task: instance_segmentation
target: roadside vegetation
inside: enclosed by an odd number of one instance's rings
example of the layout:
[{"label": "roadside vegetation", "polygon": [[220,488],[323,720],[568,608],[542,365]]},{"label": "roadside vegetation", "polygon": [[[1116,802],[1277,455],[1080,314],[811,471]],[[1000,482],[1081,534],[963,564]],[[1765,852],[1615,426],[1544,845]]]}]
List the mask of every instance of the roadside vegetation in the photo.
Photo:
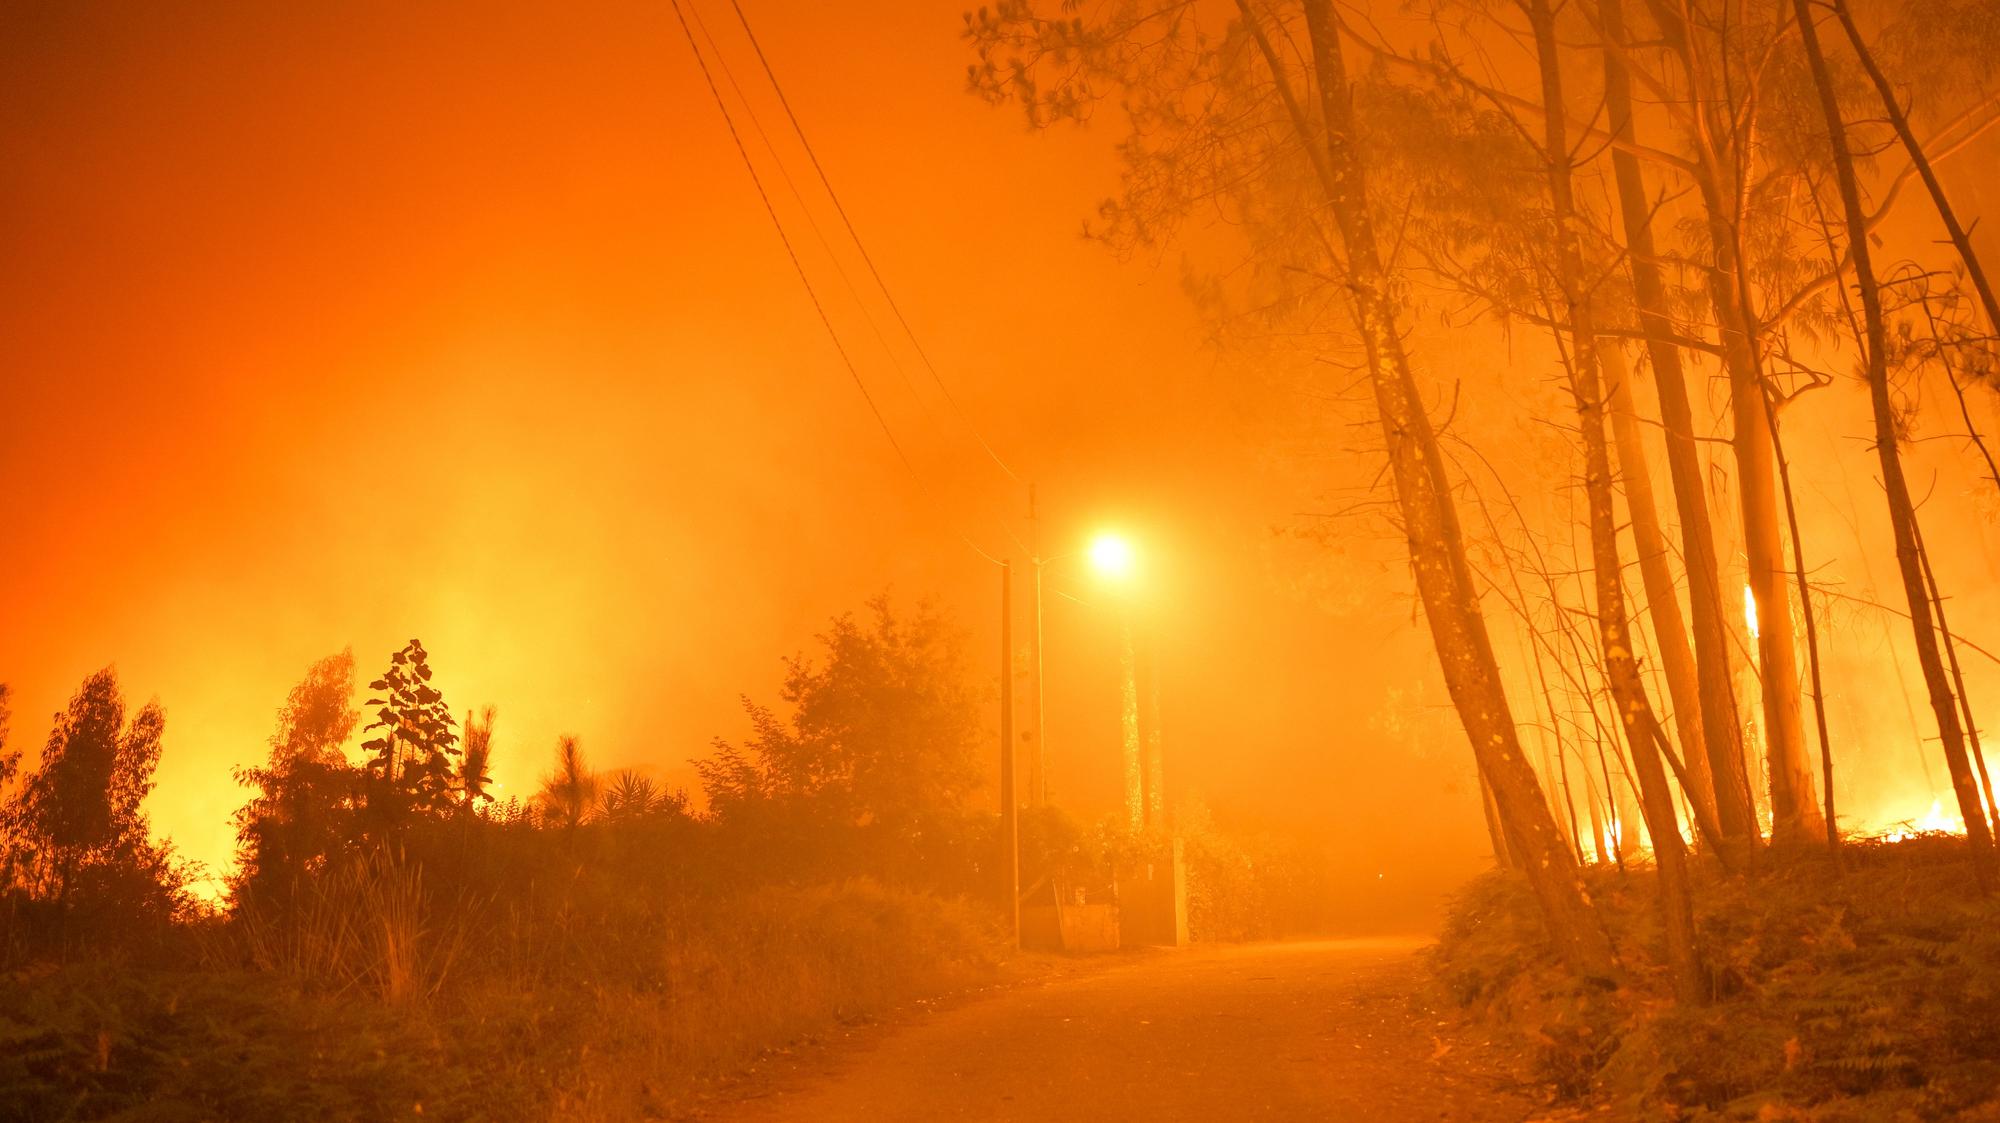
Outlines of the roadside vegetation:
[{"label": "roadside vegetation", "polygon": [[[998,818],[980,790],[981,695],[952,626],[927,608],[904,615],[882,600],[830,624],[814,657],[790,659],[775,705],[746,703],[751,734],[696,761],[702,801],[633,770],[598,771],[578,738],[559,738],[532,798],[494,798],[495,709],[455,714],[434,685],[429,652],[413,640],[363,685],[347,652],[316,662],[285,700],[262,761],[235,774],[249,796],[236,817],[239,847],[225,902],[202,902],[188,888],[200,872],[152,835],[144,808],[166,734],[165,708],[153,701],[129,716],[113,671],[91,674],[55,723],[32,769],[0,742],[5,874],[0,881],[0,1119],[633,1119],[669,1116],[766,1054],[908,1004],[1000,978],[1008,961]],[[1198,938],[1243,939],[1291,931],[1323,917],[1312,854],[1265,839],[1238,842],[1193,810],[1186,826]],[[1079,825],[1057,808],[1037,808],[1026,818],[1024,883],[1109,884],[1116,863],[1155,856],[1165,839]]]},{"label": "roadside vegetation", "polygon": [[1517,1053],[1521,1079],[1545,1088],[1559,1114],[1638,1120],[1818,1122],[2000,1120],[2000,902],[1965,890],[1965,841],[1945,834],[1922,834],[1898,841],[1848,839],[1838,866],[1817,853],[1775,854],[1754,872],[1733,878],[1707,873],[1698,882],[1696,925],[1707,971],[1702,1004],[1675,1004],[1650,868],[1589,871],[1588,889],[1613,936],[1627,974],[1617,989],[1576,981],[1554,956],[1524,878],[1499,871],[1479,879],[1458,895],[1431,963],[1449,998]]},{"label": "roadside vegetation", "polygon": [[662,1116],[774,1047],[803,1040],[990,976],[1000,952],[985,916],[931,896],[860,881],[816,887],[770,887],[711,901],[672,899],[612,910],[583,886],[554,887],[536,901],[439,900],[412,859],[380,858],[360,865],[309,907],[310,919],[283,932],[253,931],[219,920],[187,933],[178,957],[147,960],[112,954],[14,970],[0,986],[0,1119],[637,1119]]}]

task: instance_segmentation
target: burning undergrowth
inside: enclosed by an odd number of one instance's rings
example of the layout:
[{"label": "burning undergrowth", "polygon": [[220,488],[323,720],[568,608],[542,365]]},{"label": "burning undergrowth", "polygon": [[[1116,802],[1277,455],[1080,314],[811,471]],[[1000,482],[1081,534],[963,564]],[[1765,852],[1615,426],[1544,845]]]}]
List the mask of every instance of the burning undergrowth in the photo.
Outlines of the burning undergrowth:
[{"label": "burning undergrowth", "polygon": [[1704,1006],[1676,1006],[1670,998],[1651,871],[1587,870],[1590,887],[1617,944],[1627,979],[1616,989],[1576,982],[1554,960],[1524,879],[1496,873],[1473,883],[1458,897],[1432,961],[1438,982],[1460,1006],[1515,1038],[1525,1078],[1540,1083],[1563,1109],[1612,1111],[1618,1118],[1677,1120],[1919,1121],[2000,1119],[2000,903],[1973,891],[1961,838],[1922,834],[1895,842],[1862,839],[1844,845],[1839,867],[1818,855],[1767,856],[1757,873],[1731,878],[1706,869],[1697,888],[1697,916],[1712,998]]}]

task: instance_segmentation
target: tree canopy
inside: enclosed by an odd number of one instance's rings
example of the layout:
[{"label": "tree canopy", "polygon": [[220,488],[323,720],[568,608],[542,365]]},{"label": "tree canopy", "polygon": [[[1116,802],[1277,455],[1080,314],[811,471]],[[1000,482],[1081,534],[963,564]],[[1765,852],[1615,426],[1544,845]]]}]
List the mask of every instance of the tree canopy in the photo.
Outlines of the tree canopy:
[{"label": "tree canopy", "polygon": [[974,756],[979,727],[975,691],[969,681],[960,635],[932,605],[920,605],[908,615],[898,614],[885,594],[870,601],[866,616],[840,615],[819,638],[821,653],[817,661],[802,654],[788,659],[780,696],[785,712],[744,699],[753,735],[740,746],[718,739],[714,757],[695,762],[713,815],[726,819],[760,804],[812,805],[816,814],[835,822],[905,829],[933,810],[957,806],[979,781]]}]

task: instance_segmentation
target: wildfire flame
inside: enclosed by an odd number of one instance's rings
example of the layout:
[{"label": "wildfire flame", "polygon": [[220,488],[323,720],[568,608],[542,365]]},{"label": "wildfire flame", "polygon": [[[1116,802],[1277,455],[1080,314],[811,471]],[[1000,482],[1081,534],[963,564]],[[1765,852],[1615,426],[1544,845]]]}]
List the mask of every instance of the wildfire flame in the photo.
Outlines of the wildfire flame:
[{"label": "wildfire flame", "polygon": [[1928,811],[1921,819],[1904,821],[1882,835],[1885,842],[1900,842],[1918,835],[1936,833],[1965,834],[1965,824],[1962,818],[1944,813],[1941,800],[1934,800]]},{"label": "wildfire flame", "polygon": [[1744,616],[1749,635],[1753,639],[1759,638],[1760,633],[1759,629],[1758,608],[1754,593],[1750,586],[1746,584],[1743,591],[1744,607]]},{"label": "wildfire flame", "polygon": [[[1884,842],[1897,843],[1927,835],[1966,835],[1966,826],[1962,818],[1945,810],[1941,799],[1933,799],[1924,815],[1905,818],[1894,818],[1887,815],[1866,816],[1854,825],[1854,836],[1874,838]],[[1593,853],[1586,860],[1605,865],[1612,861],[1614,849],[1628,858],[1650,858],[1653,847],[1642,823],[1635,823],[1628,837],[1627,824],[1614,815],[1604,821],[1597,836],[1590,840]],[[1759,811],[1760,835],[1767,840],[1771,837],[1772,822],[1768,811]],[[1692,846],[1698,842],[1691,824],[1683,823],[1682,828],[1683,841]]]}]

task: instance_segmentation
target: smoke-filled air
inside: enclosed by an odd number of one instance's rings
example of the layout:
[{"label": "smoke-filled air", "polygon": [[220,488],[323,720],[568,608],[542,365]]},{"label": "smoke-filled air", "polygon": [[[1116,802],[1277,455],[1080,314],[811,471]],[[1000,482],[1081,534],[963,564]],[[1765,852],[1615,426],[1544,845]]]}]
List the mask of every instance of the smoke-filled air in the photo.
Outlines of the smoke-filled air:
[{"label": "smoke-filled air", "polygon": [[26,0],[0,6],[0,1121],[1353,1121],[1357,1123],[1993,1123],[2000,1118],[2000,760],[2000,403],[2000,7],[1992,0],[1012,0],[826,4],[781,0],[134,5]]}]

